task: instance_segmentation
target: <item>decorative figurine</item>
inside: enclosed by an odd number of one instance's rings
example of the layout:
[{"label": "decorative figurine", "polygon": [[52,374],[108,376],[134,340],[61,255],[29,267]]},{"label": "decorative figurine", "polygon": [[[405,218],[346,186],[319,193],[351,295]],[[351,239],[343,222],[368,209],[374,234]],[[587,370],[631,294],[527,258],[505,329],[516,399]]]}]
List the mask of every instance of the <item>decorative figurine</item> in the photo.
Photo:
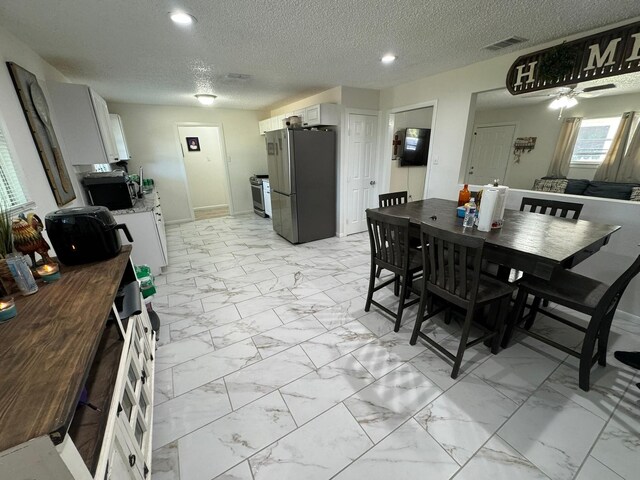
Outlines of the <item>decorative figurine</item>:
[{"label": "decorative figurine", "polygon": [[45,264],[55,263],[47,253],[51,248],[43,237],[41,232],[44,230],[44,226],[40,218],[34,213],[29,213],[26,217],[22,214],[12,222],[12,228],[14,240],[14,246],[16,250],[30,257],[34,269],[36,265],[35,253],[38,253],[42,258]]}]

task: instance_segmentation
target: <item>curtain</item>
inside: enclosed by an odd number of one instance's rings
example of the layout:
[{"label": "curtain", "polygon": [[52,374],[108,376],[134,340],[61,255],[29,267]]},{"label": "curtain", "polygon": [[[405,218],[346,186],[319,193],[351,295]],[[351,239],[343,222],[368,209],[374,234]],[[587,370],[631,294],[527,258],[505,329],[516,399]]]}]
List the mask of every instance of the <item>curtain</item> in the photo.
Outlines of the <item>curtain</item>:
[{"label": "curtain", "polygon": [[594,181],[608,181],[613,182],[617,180],[619,171],[625,155],[625,148],[628,140],[633,118],[633,112],[625,112],[622,116],[617,130],[614,136],[610,147],[602,163],[598,168],[594,176]]},{"label": "curtain", "polygon": [[559,177],[566,178],[568,172],[573,151],[580,127],[582,118],[578,117],[573,117],[569,118],[565,118],[561,126],[560,133],[551,162],[547,175],[551,177]]},{"label": "curtain", "polygon": [[640,183],[640,124],[639,113],[635,112],[632,116],[632,118],[629,123],[635,125],[631,128],[631,132],[636,131],[630,135],[632,135],[631,139],[620,165],[616,179],[617,181],[625,183]]}]

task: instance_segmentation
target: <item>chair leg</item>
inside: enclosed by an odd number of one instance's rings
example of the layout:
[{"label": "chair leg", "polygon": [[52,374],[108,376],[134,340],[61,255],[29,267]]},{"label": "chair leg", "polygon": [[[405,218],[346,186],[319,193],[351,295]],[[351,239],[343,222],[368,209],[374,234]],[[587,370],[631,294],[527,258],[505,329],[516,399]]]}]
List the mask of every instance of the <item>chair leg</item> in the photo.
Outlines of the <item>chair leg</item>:
[{"label": "chair leg", "polygon": [[396,274],[395,276],[394,283],[394,295],[397,297],[399,295],[400,285],[400,279],[399,275]]},{"label": "chair leg", "polygon": [[524,289],[519,288],[514,307],[509,318],[507,320],[507,324],[501,344],[502,348],[507,348],[513,334],[514,327],[521,322],[523,315],[527,297],[528,297],[528,293]]},{"label": "chair leg", "polygon": [[375,277],[376,267],[373,261],[371,264],[369,284],[366,302],[364,310],[367,312],[370,310],[371,303],[374,291],[375,283]]},{"label": "chair leg", "polygon": [[579,370],[579,387],[584,391],[589,391],[590,387],[590,373],[592,365],[593,354],[598,335],[598,331],[595,327],[596,322],[591,319],[590,326],[593,326],[593,329],[588,327],[583,342],[580,355]]},{"label": "chair leg", "polygon": [[448,325],[451,323],[452,313],[452,309],[453,308],[449,307],[445,310],[445,315],[444,322],[447,326]]},{"label": "chair leg", "polygon": [[529,312],[529,316],[524,326],[525,330],[530,330],[536,318],[541,302],[541,298],[535,296]]},{"label": "chair leg", "polygon": [[606,357],[608,342],[608,340],[614,312],[613,311],[610,315],[611,318],[606,319],[606,320],[601,327],[598,336],[598,364],[601,366],[606,366]]},{"label": "chair leg", "polygon": [[432,295],[428,295],[426,291],[422,291],[417,314],[412,333],[410,340],[410,345],[415,345],[420,332],[421,328],[424,318],[425,307],[428,303],[432,303]]},{"label": "chair leg", "polygon": [[376,278],[380,278],[381,273],[382,271],[382,267],[379,266],[377,269],[376,275],[375,273]]},{"label": "chair leg", "polygon": [[408,290],[407,285],[408,279],[406,275],[401,278],[401,294],[399,298],[399,302],[397,312],[395,324],[394,328],[394,332],[398,332],[400,328],[405,302],[405,298]]},{"label": "chair leg", "polygon": [[492,341],[491,353],[495,355],[499,352],[505,320],[510,306],[510,295],[497,302],[498,304],[499,302],[498,317],[494,328],[495,334]]},{"label": "chair leg", "polygon": [[460,341],[456,357],[451,375],[451,378],[455,379],[458,376],[461,364],[468,340],[474,314],[473,310],[467,310],[464,323]]}]

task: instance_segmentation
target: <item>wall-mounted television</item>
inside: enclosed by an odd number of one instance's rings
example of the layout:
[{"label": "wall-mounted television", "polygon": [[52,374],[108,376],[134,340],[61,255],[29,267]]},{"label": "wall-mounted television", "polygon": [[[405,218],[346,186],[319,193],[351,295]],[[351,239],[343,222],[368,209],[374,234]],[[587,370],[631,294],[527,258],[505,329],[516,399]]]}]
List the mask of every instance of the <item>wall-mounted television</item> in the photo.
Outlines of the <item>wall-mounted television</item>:
[{"label": "wall-mounted television", "polygon": [[402,155],[400,161],[400,166],[422,166],[427,165],[429,145],[430,141],[430,129],[420,128],[407,128],[405,131],[404,143]]}]

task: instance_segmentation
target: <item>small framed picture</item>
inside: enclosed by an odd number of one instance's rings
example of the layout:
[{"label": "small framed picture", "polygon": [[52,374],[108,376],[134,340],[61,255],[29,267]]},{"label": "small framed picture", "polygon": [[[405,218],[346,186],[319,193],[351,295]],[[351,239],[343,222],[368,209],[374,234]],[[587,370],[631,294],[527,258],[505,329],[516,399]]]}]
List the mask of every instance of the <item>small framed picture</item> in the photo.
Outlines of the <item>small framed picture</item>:
[{"label": "small framed picture", "polygon": [[194,152],[202,150],[200,149],[199,138],[197,137],[186,137],[186,141],[188,148],[189,151]]}]

